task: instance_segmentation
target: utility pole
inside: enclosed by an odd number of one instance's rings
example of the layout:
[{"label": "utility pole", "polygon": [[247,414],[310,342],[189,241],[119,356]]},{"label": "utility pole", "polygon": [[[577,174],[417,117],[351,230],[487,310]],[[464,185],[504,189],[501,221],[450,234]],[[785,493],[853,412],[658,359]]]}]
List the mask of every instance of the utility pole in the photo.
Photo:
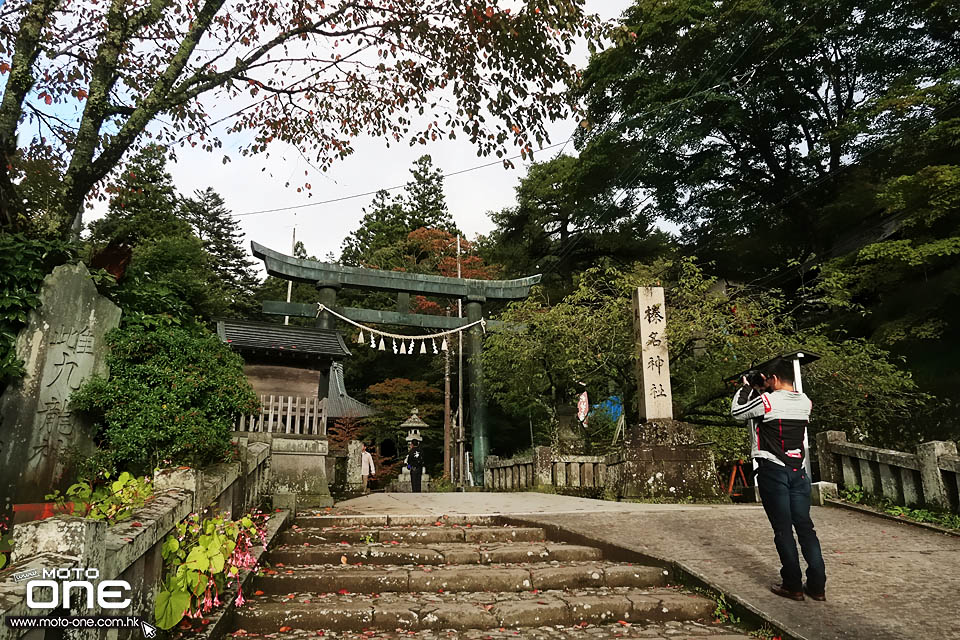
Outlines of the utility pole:
[{"label": "utility pole", "polygon": [[[450,351],[448,347],[444,352],[444,444],[443,448],[444,460],[444,477],[452,481],[453,477],[451,467],[451,458],[452,454],[451,445],[451,372]],[[446,312],[448,319],[451,315],[451,311],[448,305]]]},{"label": "utility pole", "polygon": [[[458,331],[458,347],[457,351],[458,363],[458,407],[457,412],[458,456],[459,484],[462,486],[466,484],[465,445],[464,415],[463,398],[464,391],[463,376],[463,331]],[[461,240],[458,232],[457,239],[457,279],[462,278],[461,255]],[[458,320],[463,318],[462,299],[458,298],[457,302],[458,312]]]},{"label": "utility pole", "polygon": [[[287,294],[286,298],[286,302],[289,303],[291,302],[292,289],[293,280],[288,280]],[[292,242],[291,255],[294,255],[296,251],[296,226],[294,225],[293,229]],[[289,325],[289,316],[284,316],[284,325]]]}]

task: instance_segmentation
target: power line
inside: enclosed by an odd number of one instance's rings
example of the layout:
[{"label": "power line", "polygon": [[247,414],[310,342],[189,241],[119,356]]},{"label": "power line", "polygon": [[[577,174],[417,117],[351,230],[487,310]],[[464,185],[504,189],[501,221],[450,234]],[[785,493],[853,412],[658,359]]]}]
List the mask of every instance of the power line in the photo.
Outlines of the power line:
[{"label": "power line", "polygon": [[[719,83],[695,93],[693,92],[703,79],[707,77],[714,64],[711,64],[683,98],[679,98],[649,110],[620,125],[622,126],[634,120],[666,109],[674,105],[707,93],[733,82],[744,85],[751,80],[756,68],[739,76],[735,76],[728,81]],[[242,217],[267,213],[273,213],[324,205],[375,195],[378,191],[391,191],[404,188],[406,184],[391,186],[353,195],[297,205],[232,214],[237,217]],[[525,157],[524,154],[518,154],[504,159],[449,173],[443,174],[444,178],[454,176]],[[556,157],[560,156],[575,135],[576,127],[573,132],[563,143],[558,143],[541,148],[540,151],[561,147]],[[727,11],[725,15],[731,14],[741,0],[736,0],[731,8]],[[728,66],[724,73],[744,55],[742,54]],[[625,168],[617,178],[616,181],[622,178],[627,169]],[[759,32],[747,48],[760,36]],[[789,40],[793,32],[784,41]],[[639,170],[635,170],[632,179]],[[626,189],[622,189],[622,193],[626,193]],[[782,42],[774,51],[780,47]],[[236,114],[231,114],[228,118]]]},{"label": "power line", "polygon": [[[294,210],[351,200],[359,198],[372,196],[381,191],[391,191],[404,188],[406,184],[381,188],[371,191],[325,200],[284,207],[231,214],[238,217]],[[517,155],[480,165],[456,171],[443,174],[443,178],[451,177],[496,165],[524,157],[531,154],[517,154]],[[557,143],[540,149],[540,151],[549,150],[567,143]]]}]

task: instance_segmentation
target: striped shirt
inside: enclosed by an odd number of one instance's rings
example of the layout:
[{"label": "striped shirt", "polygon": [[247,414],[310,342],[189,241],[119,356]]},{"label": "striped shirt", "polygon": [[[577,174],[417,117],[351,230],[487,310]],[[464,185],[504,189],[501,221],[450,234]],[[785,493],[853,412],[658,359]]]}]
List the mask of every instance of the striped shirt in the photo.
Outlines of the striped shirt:
[{"label": "striped shirt", "polygon": [[751,457],[767,459],[784,466],[798,467],[803,464],[806,453],[804,444],[812,403],[806,395],[800,392],[781,390],[762,394],[745,384],[735,395],[732,402],[731,413],[734,418],[747,421],[751,428]]}]

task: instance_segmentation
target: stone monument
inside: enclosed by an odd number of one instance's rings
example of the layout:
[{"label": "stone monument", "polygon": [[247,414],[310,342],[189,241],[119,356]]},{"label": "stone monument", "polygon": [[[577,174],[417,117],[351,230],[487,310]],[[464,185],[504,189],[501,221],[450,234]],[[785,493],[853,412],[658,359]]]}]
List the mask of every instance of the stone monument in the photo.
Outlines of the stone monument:
[{"label": "stone monument", "polygon": [[[414,408],[410,417],[399,427],[408,431],[405,441],[408,443],[408,450],[410,442],[417,441],[422,445],[423,439],[421,430],[430,427],[418,416],[418,409]],[[394,485],[392,489],[397,492],[412,492],[412,487],[410,470],[403,464],[400,477],[394,481]],[[424,470],[421,481],[421,488],[423,492],[428,492],[430,485],[430,475]],[[404,459],[409,451],[401,453]]]},{"label": "stone monument", "polygon": [[53,488],[62,488],[70,449],[80,452],[94,449],[92,430],[69,407],[70,394],[95,375],[106,376],[108,372],[105,358],[104,335],[119,324],[121,309],[99,294],[86,267],[80,264],[58,266],[45,279],[41,290],[39,307],[30,312],[26,326],[17,337],[16,354],[25,364],[26,376],[8,386],[0,400],[0,513],[9,513],[14,503],[40,502]]},{"label": "stone monument", "polygon": [[674,420],[673,414],[667,331],[667,312],[663,287],[642,287],[635,290],[633,296],[633,309],[636,350],[636,370],[640,424],[631,430],[622,451],[614,456],[623,459],[622,472],[615,488],[619,496],[635,498],[664,497],[712,497],[718,494],[715,465],[712,453],[708,448],[696,446],[696,433],[692,425]]}]

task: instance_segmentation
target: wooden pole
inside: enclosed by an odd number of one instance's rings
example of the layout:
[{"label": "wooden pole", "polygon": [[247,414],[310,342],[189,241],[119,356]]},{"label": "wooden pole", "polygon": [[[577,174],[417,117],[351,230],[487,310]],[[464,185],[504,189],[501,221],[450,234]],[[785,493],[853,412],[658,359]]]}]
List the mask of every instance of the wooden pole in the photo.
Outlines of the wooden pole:
[{"label": "wooden pole", "polygon": [[[448,479],[452,479],[451,470],[451,373],[450,351],[449,348],[443,352],[444,356],[444,432],[443,461],[444,477]],[[451,313],[449,306],[446,311],[447,317],[450,317]]]}]

